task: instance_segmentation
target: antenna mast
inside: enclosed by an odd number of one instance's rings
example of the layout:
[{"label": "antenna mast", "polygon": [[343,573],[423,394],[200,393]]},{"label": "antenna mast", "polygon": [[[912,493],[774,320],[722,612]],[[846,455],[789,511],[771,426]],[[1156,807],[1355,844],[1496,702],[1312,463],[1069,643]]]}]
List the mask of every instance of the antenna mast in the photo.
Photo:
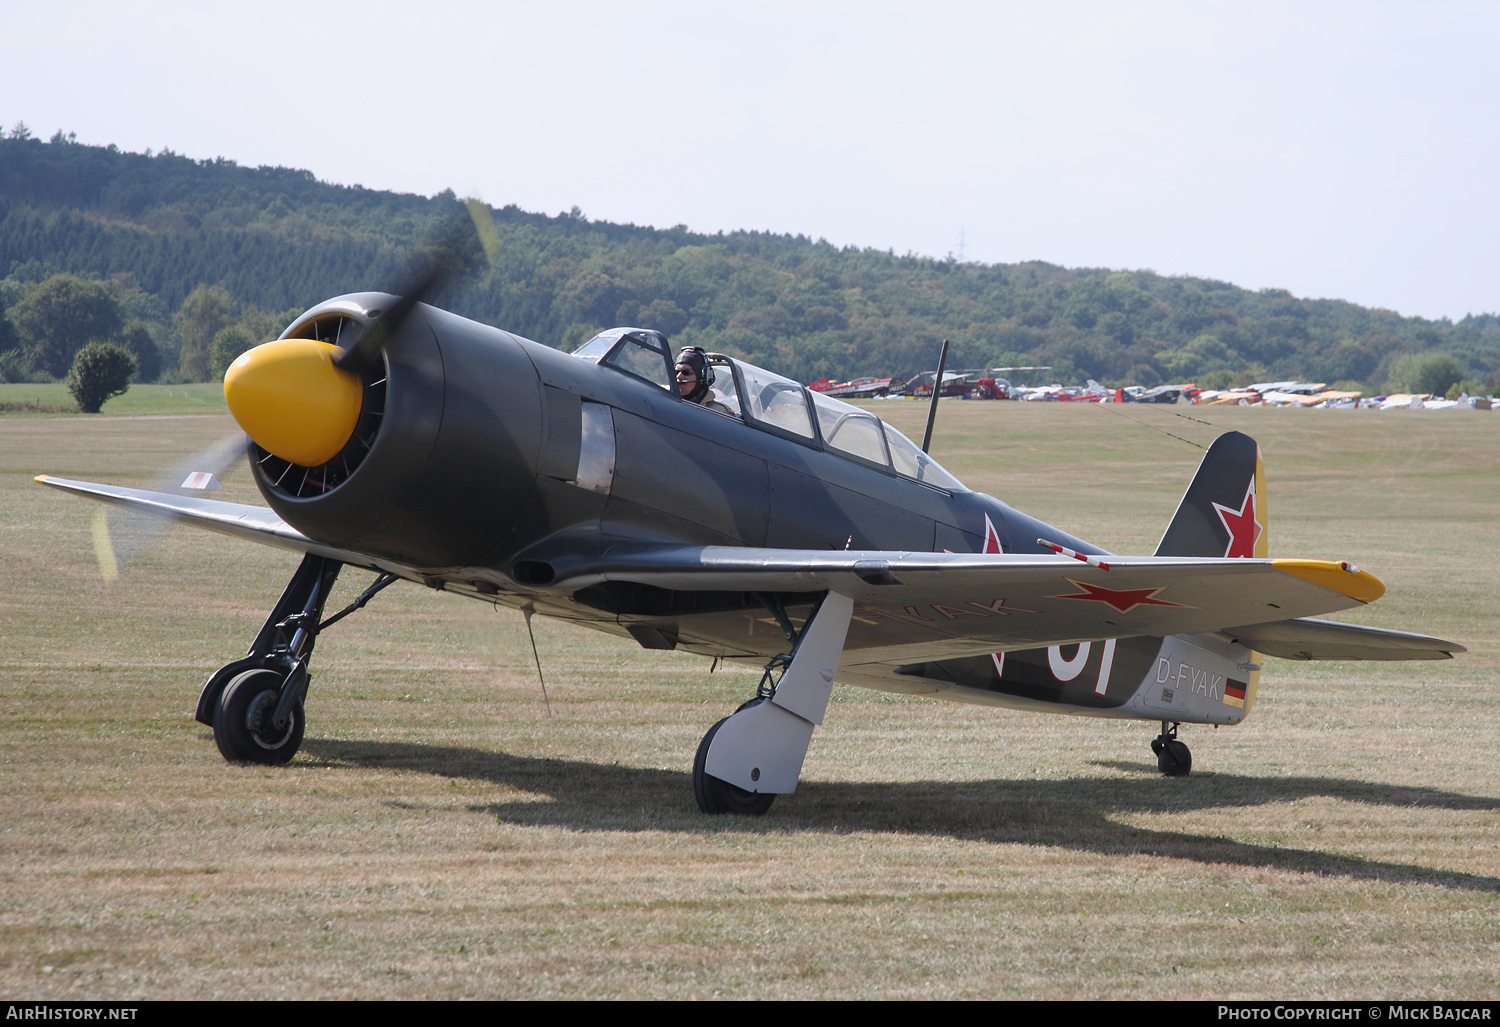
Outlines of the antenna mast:
[{"label": "antenna mast", "polygon": [[930,443],[933,431],[942,385],[942,380],[949,349],[949,340],[943,339],[939,363],[933,386],[933,394],[930,406],[922,448],[924,454],[929,452]]}]

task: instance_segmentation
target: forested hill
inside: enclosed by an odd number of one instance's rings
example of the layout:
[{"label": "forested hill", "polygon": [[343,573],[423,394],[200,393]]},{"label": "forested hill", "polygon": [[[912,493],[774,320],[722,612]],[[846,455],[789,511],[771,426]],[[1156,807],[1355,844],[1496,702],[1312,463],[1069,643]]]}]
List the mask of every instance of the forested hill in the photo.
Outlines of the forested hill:
[{"label": "forested hill", "polygon": [[[1103,269],[1067,269],[1040,262],[990,266],[836,246],[798,236],[745,232],[710,235],[590,221],[577,211],[547,217],[510,206],[491,210],[500,241],[491,266],[441,299],[450,309],[552,345],[570,348],[599,329],[626,323],[659,328],[678,342],[743,356],[800,379],[908,373],[933,366],[941,338],[953,340],[955,365],[1051,364],[1055,379],[1150,385],[1178,379],[1215,387],[1278,378],[1306,378],[1383,389],[1390,379],[1444,355],[1469,389],[1500,380],[1500,319],[1488,314],[1453,323],[1412,318],[1336,300],[1301,300],[1282,290],[1249,291],[1218,281]],[[212,375],[209,342],[233,327],[241,333],[219,348],[265,336],[296,311],[335,294],[392,285],[404,260],[464,209],[450,191],[431,198],[321,182],[306,171],[86,146],[59,135],[47,143],[14,129],[0,144],[0,298],[10,317],[0,320],[1,375],[45,374],[43,299],[107,290],[118,306],[119,331],[148,332],[161,351],[163,379]]]}]

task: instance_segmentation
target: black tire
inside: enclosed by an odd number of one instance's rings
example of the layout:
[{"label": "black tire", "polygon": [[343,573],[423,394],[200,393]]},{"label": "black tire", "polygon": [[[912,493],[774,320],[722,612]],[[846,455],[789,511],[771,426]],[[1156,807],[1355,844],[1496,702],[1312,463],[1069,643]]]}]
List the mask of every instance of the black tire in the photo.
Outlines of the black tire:
[{"label": "black tire", "polygon": [[[765,815],[774,801],[776,795],[749,792],[707,774],[704,768],[713,737],[729,718],[724,718],[712,726],[701,741],[695,756],[692,778],[696,801],[704,813],[714,815],[725,813],[752,816]],[[753,700],[740,708],[756,704],[757,700]]]},{"label": "black tire", "polygon": [[272,765],[288,763],[299,749],[304,736],[305,724],[303,705],[300,699],[292,706],[286,728],[279,732],[271,730],[268,723],[279,697],[284,675],[272,670],[258,667],[235,676],[224,689],[215,710],[213,727],[215,742],[226,761]]},{"label": "black tire", "polygon": [[1174,739],[1163,740],[1153,741],[1153,748],[1157,750],[1158,767],[1161,773],[1168,777],[1186,776],[1191,772],[1192,760],[1190,750],[1185,744]]}]

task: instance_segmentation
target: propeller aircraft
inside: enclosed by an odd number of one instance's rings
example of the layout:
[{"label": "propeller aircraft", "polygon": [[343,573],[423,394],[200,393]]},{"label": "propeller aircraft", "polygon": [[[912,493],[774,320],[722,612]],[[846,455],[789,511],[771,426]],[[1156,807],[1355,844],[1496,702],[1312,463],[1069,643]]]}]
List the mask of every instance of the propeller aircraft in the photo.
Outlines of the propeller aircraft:
[{"label": "propeller aircraft", "polygon": [[[794,788],[834,683],[1037,712],[1142,720],[1161,726],[1151,743],[1163,774],[1188,774],[1192,755],[1177,735],[1180,724],[1238,725],[1254,708],[1263,656],[1296,659],[1443,660],[1465,649],[1437,638],[1311,618],[1372,603],[1385,586],[1347,561],[1269,558],[1264,460],[1252,438],[1230,431],[1212,443],[1154,554],[1119,557],[966,487],[902,434],[870,413],[734,357],[706,353],[718,403],[700,406],[677,389],[669,340],[651,328],[614,328],[569,354],[420,302],[432,279],[406,291],[337,296],[305,312],[279,338],[240,355],[224,377],[227,406],[248,437],[249,467],[267,507],[40,476],[38,483],[130,510],[305,555],[247,652],[209,675],[196,711],[229,762],[285,764],[303,742],[312,653],[321,631],[399,580],[586,626],[659,650],[675,649],[764,669],[756,694],[706,731],[693,762],[694,795],[705,813],[759,814]],[[375,573],[372,583],[346,610],[325,618],[325,600],[345,566]]]}]

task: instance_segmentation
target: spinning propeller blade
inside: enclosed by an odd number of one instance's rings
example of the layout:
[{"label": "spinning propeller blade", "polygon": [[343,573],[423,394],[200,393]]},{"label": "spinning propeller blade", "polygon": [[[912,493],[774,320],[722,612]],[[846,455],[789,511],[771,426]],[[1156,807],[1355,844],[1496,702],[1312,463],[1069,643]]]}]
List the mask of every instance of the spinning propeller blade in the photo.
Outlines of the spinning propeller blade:
[{"label": "spinning propeller blade", "polygon": [[334,358],[334,365],[341,370],[357,372],[376,364],[382,352],[417,305],[474,266],[481,255],[493,267],[499,259],[500,241],[487,206],[476,201],[468,201],[462,214],[456,215],[442,230],[435,244],[429,247],[422,267],[405,282],[390,291],[400,298],[384,311],[348,347],[342,348]]},{"label": "spinning propeller blade", "polygon": [[340,369],[357,373],[376,364],[386,346],[416,306],[446,278],[446,270],[440,266],[433,266],[409,283],[399,292],[397,301],[383,311],[357,338],[350,346],[340,349],[333,359],[334,366]]},{"label": "spinning propeller blade", "polygon": [[[162,533],[171,522],[112,507],[101,507],[96,513],[92,526],[93,542],[101,574],[106,581],[115,581]],[[191,475],[208,475],[216,479],[224,477],[247,451],[250,440],[240,432],[210,444],[177,464],[146,486],[149,490],[174,494],[194,494],[192,489],[182,487]]]}]

